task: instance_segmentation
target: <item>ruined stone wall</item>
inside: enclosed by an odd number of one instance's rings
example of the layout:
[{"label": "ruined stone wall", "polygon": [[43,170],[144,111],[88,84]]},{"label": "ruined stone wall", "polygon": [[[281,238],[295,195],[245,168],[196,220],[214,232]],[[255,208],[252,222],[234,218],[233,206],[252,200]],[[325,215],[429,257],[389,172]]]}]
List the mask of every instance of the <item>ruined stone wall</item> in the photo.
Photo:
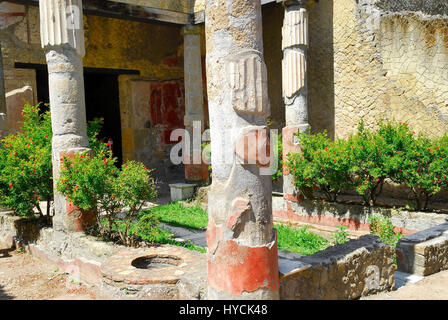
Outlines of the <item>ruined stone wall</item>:
[{"label": "ruined stone wall", "polygon": [[448,96],[448,23],[446,19],[447,9],[446,1],[440,0],[424,1],[342,0],[322,0],[310,9],[309,89],[310,122],[314,131],[328,130],[332,136],[345,137],[355,129],[358,123],[362,118],[369,126],[374,127],[377,121],[386,119],[407,122],[417,132],[424,132],[436,137],[448,131],[448,108],[446,103]]},{"label": "ruined stone wall", "polygon": [[415,274],[423,276],[427,276],[448,269],[448,223],[446,222],[404,238],[400,239],[397,245],[397,260],[398,270],[405,273]]},{"label": "ruined stone wall", "polygon": [[382,243],[377,236],[367,235],[356,240],[352,240],[342,245],[336,245],[310,256],[300,258],[288,268],[297,268],[285,274],[280,278],[280,299],[289,300],[341,300],[354,299],[384,291],[392,291],[395,285],[394,273],[396,269],[394,262],[394,248]]},{"label": "ruined stone wall", "polygon": [[[142,161],[149,167],[163,167],[168,157],[167,137],[172,129],[183,127],[184,95],[183,37],[180,26],[154,23],[144,23],[94,16],[84,16],[85,40],[86,54],[83,60],[84,67],[95,68],[130,70],[138,71],[141,75],[119,76],[120,108],[122,127],[123,153],[124,159],[134,159]],[[2,2],[0,6],[0,41],[3,49],[9,125],[13,132],[20,128],[21,111],[25,103],[37,104],[36,75],[34,69],[15,69],[15,63],[46,64],[44,52],[40,43],[39,7],[25,6]],[[149,92],[134,92],[132,82],[145,82]],[[157,176],[163,179],[167,174],[162,170],[158,170]],[[163,112],[162,117],[157,117],[157,112]],[[161,94],[161,99],[157,99],[156,94]],[[135,122],[135,113],[139,115]],[[177,171],[182,172],[181,168]]]}]

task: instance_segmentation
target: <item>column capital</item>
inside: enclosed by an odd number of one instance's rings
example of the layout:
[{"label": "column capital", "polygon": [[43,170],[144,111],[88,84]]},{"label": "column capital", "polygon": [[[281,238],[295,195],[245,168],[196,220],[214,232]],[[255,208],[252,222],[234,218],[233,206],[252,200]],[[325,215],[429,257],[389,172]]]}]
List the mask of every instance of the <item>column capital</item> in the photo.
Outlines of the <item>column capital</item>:
[{"label": "column capital", "polygon": [[182,28],[182,34],[185,35],[190,35],[188,34],[195,35],[199,35],[201,32],[200,26],[198,25],[187,25]]},{"label": "column capital", "polygon": [[314,4],[318,2],[320,0],[276,0],[277,3],[281,3],[286,7],[298,5],[296,6],[305,6]]},{"label": "column capital", "polygon": [[79,56],[83,57],[85,53],[83,18],[82,0],[39,0],[40,22],[41,44],[43,48],[67,45],[73,48]]}]

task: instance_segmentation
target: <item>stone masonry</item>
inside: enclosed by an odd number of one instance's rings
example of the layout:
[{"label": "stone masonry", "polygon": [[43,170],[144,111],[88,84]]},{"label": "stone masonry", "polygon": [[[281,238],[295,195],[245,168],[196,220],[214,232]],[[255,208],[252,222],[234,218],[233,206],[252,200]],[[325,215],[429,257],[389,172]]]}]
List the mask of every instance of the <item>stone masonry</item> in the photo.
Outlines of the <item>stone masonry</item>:
[{"label": "stone masonry", "polygon": [[440,136],[448,131],[448,113],[446,104],[448,92],[448,73],[446,68],[448,59],[448,31],[446,1],[362,0],[320,0],[317,4],[310,7],[309,22],[310,43],[308,59],[309,91],[309,118],[313,133],[327,129],[331,136],[346,137],[356,129],[358,123],[362,118],[369,127],[375,127],[379,120],[394,120],[408,123],[416,132],[424,132],[432,136]]},{"label": "stone masonry", "polygon": [[427,276],[444,270],[448,270],[448,223],[443,223],[441,224],[404,238],[400,239],[397,245],[397,258],[398,270],[402,272],[424,276]]},{"label": "stone masonry", "polygon": [[341,300],[354,299],[384,291],[392,291],[395,285],[394,273],[396,269],[394,262],[394,248],[382,243],[377,236],[367,235],[358,239],[350,241],[342,245],[334,246],[310,256],[299,258],[296,263],[296,270],[291,271],[280,278],[281,284],[280,298],[287,300]]}]

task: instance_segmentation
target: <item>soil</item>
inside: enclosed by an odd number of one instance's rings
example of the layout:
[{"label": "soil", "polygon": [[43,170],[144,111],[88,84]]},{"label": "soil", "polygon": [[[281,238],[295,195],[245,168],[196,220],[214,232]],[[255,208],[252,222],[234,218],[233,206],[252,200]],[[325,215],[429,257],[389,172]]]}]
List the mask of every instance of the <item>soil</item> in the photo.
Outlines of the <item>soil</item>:
[{"label": "soil", "polygon": [[[3,257],[0,254],[0,300],[88,300],[111,299],[111,298],[102,294],[94,287],[81,283],[74,283],[69,279],[69,275],[64,273],[56,267],[47,264],[37,258],[27,254],[14,251],[9,253],[9,256]],[[396,291],[379,294],[363,298],[363,300],[448,300],[448,271],[445,271],[426,277],[418,283],[412,284],[408,284]]]},{"label": "soil", "polygon": [[0,254],[0,300],[85,300],[102,299],[96,289],[85,284],[73,282],[69,279],[69,275],[64,273],[56,267],[46,264],[37,258],[27,254],[14,251],[4,257]]}]

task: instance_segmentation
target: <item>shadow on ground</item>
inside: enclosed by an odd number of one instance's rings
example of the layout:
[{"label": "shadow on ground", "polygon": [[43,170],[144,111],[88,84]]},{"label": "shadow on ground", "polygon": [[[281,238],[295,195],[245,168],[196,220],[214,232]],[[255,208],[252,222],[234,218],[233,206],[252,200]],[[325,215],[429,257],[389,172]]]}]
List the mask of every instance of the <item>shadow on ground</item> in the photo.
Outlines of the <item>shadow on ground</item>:
[{"label": "shadow on ground", "polygon": [[9,294],[5,292],[7,291],[4,291],[4,287],[0,285],[0,300],[11,300],[15,297],[9,295]]}]

